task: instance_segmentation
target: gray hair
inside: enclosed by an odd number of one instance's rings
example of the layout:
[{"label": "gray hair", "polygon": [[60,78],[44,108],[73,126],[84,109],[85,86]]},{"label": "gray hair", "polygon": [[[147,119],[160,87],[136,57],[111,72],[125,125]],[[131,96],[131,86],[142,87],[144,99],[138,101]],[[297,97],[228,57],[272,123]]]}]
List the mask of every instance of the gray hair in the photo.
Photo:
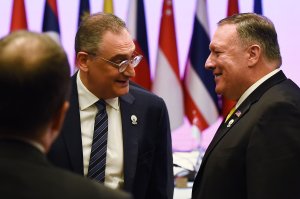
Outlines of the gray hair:
[{"label": "gray hair", "polygon": [[280,67],[281,63],[282,65],[282,60],[280,52],[280,49],[274,24],[273,24],[271,20],[264,16],[259,15],[254,13],[244,13],[240,14],[236,14],[221,20],[218,23],[219,26],[227,24],[235,24],[236,26],[237,32],[241,41],[243,45],[247,45],[256,44],[261,46],[263,54],[268,60],[273,61],[278,61]]},{"label": "gray hair", "polygon": [[75,41],[75,48],[76,54],[81,51],[84,51],[90,53],[97,53],[99,49],[99,45],[101,44],[103,37],[104,34],[108,31],[115,32],[113,33],[118,33],[122,31],[123,29],[127,29],[124,21],[118,17],[112,14],[106,13],[97,13],[92,15],[84,17],[82,21],[76,34]]}]

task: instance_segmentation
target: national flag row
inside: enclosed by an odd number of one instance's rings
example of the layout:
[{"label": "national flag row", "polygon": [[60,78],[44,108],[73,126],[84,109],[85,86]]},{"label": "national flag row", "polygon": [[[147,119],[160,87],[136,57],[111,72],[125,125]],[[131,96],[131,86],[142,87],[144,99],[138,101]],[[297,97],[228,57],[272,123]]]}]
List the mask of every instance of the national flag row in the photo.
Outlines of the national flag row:
[{"label": "national flag row", "polygon": [[[171,129],[174,130],[180,126],[183,122],[185,114],[192,125],[199,129],[200,132],[215,122],[220,114],[225,117],[235,102],[217,96],[214,90],[215,85],[213,74],[209,71],[205,71],[204,66],[205,62],[210,52],[208,47],[210,42],[209,35],[206,0],[197,0],[197,8],[195,14],[192,37],[184,74],[183,80],[181,80],[179,72],[178,55],[177,51],[173,4],[172,0],[163,0],[163,5],[161,18],[159,42],[156,67],[156,72],[153,81],[151,80],[150,71],[148,43],[144,3],[144,0],[131,0],[129,6],[130,11],[128,16],[127,25],[136,45],[137,52],[143,55],[144,59],[136,69],[137,76],[132,80],[160,96],[164,99],[169,110]],[[58,42],[60,42],[59,36],[60,32],[58,17],[57,3],[56,0],[46,0],[44,14],[44,18],[42,31],[48,33]],[[14,0],[11,24],[11,31],[22,29],[27,29],[27,24],[24,0]],[[89,0],[80,0],[78,26],[83,16],[90,13],[90,9]],[[238,0],[228,0],[228,16],[239,12],[238,5]],[[104,0],[103,10],[109,13],[113,13],[113,0]],[[262,4],[261,0],[255,0],[254,5],[254,12],[262,14]]]}]

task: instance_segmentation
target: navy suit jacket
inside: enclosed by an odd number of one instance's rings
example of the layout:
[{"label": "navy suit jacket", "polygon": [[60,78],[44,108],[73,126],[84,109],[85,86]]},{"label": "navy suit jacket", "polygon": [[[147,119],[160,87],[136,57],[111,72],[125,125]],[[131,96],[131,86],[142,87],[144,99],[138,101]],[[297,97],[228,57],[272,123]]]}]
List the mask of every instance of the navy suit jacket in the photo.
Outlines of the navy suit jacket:
[{"label": "navy suit jacket", "polygon": [[[171,199],[173,196],[174,182],[173,180],[172,151],[169,119],[167,109],[163,99],[137,86],[130,85],[129,93],[120,97],[120,106],[122,122],[124,161],[124,190],[132,193],[134,197],[138,199],[149,198],[166,198]],[[72,78],[72,89],[70,103],[70,108],[67,114],[61,135],[53,145],[48,156],[53,163],[58,166],[69,170],[79,174],[83,175],[83,159],[81,133],[79,109],[77,85],[76,82],[76,74]],[[137,118],[137,125],[132,124],[131,117],[134,114]]]},{"label": "navy suit jacket", "polygon": [[262,84],[252,93],[245,100],[226,123],[223,122],[217,131],[204,156],[199,170],[193,186],[192,199],[219,199],[223,198],[238,199],[280,199],[284,198],[295,199],[300,199],[300,193],[299,189],[300,185],[300,90],[298,86],[286,78],[284,74],[280,71]]},{"label": "navy suit jacket", "polygon": [[83,177],[56,167],[55,167],[48,162],[45,155],[37,149],[29,144],[18,140],[10,140],[1,138],[0,143],[0,192],[1,198],[11,198],[50,199],[58,198],[71,199],[80,199],[84,198],[95,199],[130,199],[131,197],[126,193],[110,189],[104,186]]}]

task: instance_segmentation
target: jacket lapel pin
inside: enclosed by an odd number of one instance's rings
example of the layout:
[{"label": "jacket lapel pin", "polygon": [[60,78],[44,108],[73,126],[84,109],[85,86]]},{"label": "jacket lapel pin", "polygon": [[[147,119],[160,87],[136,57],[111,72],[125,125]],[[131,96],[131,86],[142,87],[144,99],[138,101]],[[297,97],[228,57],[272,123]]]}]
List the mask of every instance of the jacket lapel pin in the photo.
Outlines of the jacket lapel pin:
[{"label": "jacket lapel pin", "polygon": [[227,127],[232,127],[230,126],[234,123],[234,119],[232,119],[228,122]]},{"label": "jacket lapel pin", "polygon": [[237,110],[235,114],[237,117],[240,117],[242,113],[241,112],[240,110]]},{"label": "jacket lapel pin", "polygon": [[137,119],[136,115],[131,115],[131,120],[133,125],[136,125],[137,123]]}]

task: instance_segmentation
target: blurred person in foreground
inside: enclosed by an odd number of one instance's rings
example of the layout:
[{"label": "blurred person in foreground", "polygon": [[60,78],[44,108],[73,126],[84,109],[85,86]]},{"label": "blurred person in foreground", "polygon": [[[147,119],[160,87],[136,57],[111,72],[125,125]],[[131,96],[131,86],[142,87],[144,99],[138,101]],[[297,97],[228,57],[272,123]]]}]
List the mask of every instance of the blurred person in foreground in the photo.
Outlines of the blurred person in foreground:
[{"label": "blurred person in foreground", "polygon": [[22,31],[20,32],[15,32],[5,37],[0,40],[0,143],[0,192],[1,198],[106,198],[122,199],[130,198],[127,194],[107,188],[80,176],[53,166],[47,161],[45,153],[47,153],[53,142],[59,134],[64,118],[66,112],[69,106],[68,98],[70,87],[69,66],[65,52],[49,37],[45,35],[31,32]]},{"label": "blurred person in foreground", "polygon": [[[172,199],[174,183],[173,175],[171,137],[168,113],[164,100],[138,86],[130,84],[130,78],[135,77],[135,68],[143,57],[135,53],[136,47],[123,21],[115,15],[102,13],[96,13],[83,19],[77,32],[75,40],[76,62],[79,70],[72,78],[72,88],[70,106],[62,131],[61,135],[50,150],[49,157],[55,165],[88,177],[115,189],[122,189],[131,193],[138,199],[151,198]],[[98,122],[98,113],[101,109],[100,118],[107,118]],[[97,130],[103,126],[106,127],[98,134]],[[98,109],[98,102],[102,104]],[[99,143],[98,147],[93,147]]]},{"label": "blurred person in foreground", "polygon": [[220,21],[209,47],[211,51],[205,65],[206,69],[211,70],[215,76],[216,92],[238,102],[228,116],[222,123],[216,133],[205,154],[193,186],[192,199],[219,199],[223,198],[238,199],[280,199],[284,198],[295,199],[300,199],[300,89],[295,83],[286,77],[280,68],[282,61],[276,31],[272,22],[266,17],[250,13],[245,13],[231,16]]}]

